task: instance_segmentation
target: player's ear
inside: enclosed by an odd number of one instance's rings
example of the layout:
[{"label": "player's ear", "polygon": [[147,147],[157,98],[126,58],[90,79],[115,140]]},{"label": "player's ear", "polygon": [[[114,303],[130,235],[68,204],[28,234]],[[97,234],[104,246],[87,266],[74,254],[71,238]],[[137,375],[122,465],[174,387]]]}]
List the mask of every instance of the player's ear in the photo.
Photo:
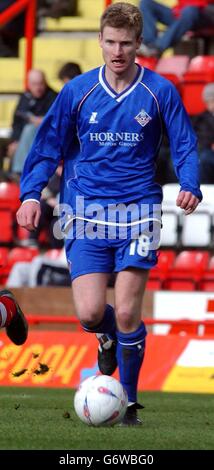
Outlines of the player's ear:
[{"label": "player's ear", "polygon": [[143,41],[143,37],[141,36],[137,38],[136,41],[137,45],[137,49],[140,48],[141,45]]},{"label": "player's ear", "polygon": [[99,32],[99,36],[98,36],[100,47],[102,44],[102,34],[103,33]]}]

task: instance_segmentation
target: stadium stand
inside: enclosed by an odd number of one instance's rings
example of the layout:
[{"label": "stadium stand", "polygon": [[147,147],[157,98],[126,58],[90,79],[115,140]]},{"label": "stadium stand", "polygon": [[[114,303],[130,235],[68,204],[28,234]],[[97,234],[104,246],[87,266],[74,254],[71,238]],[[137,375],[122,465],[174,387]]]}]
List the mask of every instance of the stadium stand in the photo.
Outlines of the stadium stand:
[{"label": "stadium stand", "polygon": [[212,209],[214,206],[214,185],[208,184],[202,184],[201,187],[201,189],[203,193],[203,199],[202,203],[204,204],[208,204]]},{"label": "stadium stand", "polygon": [[175,204],[176,198],[178,194],[180,187],[178,183],[168,183],[170,184],[165,184],[163,187],[163,195],[164,207],[169,208],[173,208],[173,209],[177,207]]},{"label": "stadium stand", "polygon": [[11,116],[13,116],[14,111],[17,104],[18,99],[18,95],[8,95],[0,94],[0,137],[5,138],[9,136],[10,129],[11,125]]},{"label": "stadium stand", "polygon": [[9,272],[7,261],[8,260],[9,248],[0,246],[0,285],[4,285],[7,279]]},{"label": "stadium stand", "polygon": [[210,26],[211,27],[202,28],[196,31],[189,31],[184,39],[187,41],[191,41],[193,40],[196,44],[196,46],[197,54],[204,55],[209,55],[213,48],[214,27]]},{"label": "stadium stand", "polygon": [[205,105],[202,99],[202,91],[204,86],[209,83],[214,81],[214,55],[210,56],[199,56],[195,57],[190,61],[188,69],[184,75],[183,80],[180,85],[182,98],[187,111],[190,115],[194,115],[204,111],[205,109]]},{"label": "stadium stand", "polygon": [[170,183],[172,184],[167,184],[163,186],[163,204],[162,211],[163,209],[162,222],[163,226],[161,232],[161,246],[168,247],[173,247],[178,250],[180,243],[180,221],[179,216],[181,212],[180,208],[176,207],[176,199],[179,192],[180,186],[176,183]]},{"label": "stadium stand", "polygon": [[190,58],[186,55],[174,55],[176,56],[166,57],[161,57],[157,63],[155,71],[169,80],[174,84],[179,91],[180,91],[180,84],[182,79],[188,68],[189,62],[190,62]]},{"label": "stadium stand", "polygon": [[214,291],[214,255],[210,258],[209,263],[207,268],[204,272],[199,283],[199,290],[205,291],[212,292]]},{"label": "stadium stand", "polygon": [[182,247],[202,247],[206,248],[207,247],[211,248],[213,245],[213,219],[212,214],[207,210],[202,210],[199,205],[198,210],[187,217],[184,215],[181,216],[182,219],[181,224],[182,229],[181,236],[181,243]]},{"label": "stadium stand", "polygon": [[163,225],[161,237],[161,247],[174,247],[175,249],[192,248],[202,248],[212,250],[214,241],[213,239],[214,227],[214,206],[213,202],[214,198],[214,185],[201,185],[203,195],[203,199],[196,211],[187,217],[183,213],[181,209],[176,206],[176,198],[179,191],[179,185],[175,183],[163,185]]},{"label": "stadium stand", "polygon": [[19,199],[19,188],[17,184],[10,182],[0,182],[0,217],[1,221],[0,240],[0,244],[8,244],[13,243],[14,233],[13,229],[14,225],[15,213],[18,208],[20,204]]},{"label": "stadium stand", "polygon": [[39,250],[37,248],[33,247],[28,247],[24,248],[20,247],[13,247],[8,254],[7,263],[7,265],[10,269],[16,262],[21,261],[31,261],[35,256],[39,254]]},{"label": "stadium stand", "polygon": [[198,288],[198,284],[203,274],[207,268],[210,256],[209,251],[189,250],[184,250],[177,255],[174,262],[173,266],[168,271],[165,279],[163,282],[163,288],[169,290],[175,290],[177,291],[182,290],[193,291]]},{"label": "stadium stand", "polygon": [[[104,2],[99,0],[78,0],[78,15],[74,17],[62,17],[56,20],[50,18],[44,19],[42,27],[47,31],[99,31],[99,18],[103,11],[104,7]],[[138,0],[132,0],[132,3],[137,6],[139,2]]]},{"label": "stadium stand", "polygon": [[179,247],[180,243],[180,232],[179,217],[176,208],[174,210],[169,208],[165,206],[163,210],[162,220],[161,241],[161,247],[174,247],[172,248],[176,249]]},{"label": "stadium stand", "polygon": [[156,57],[149,57],[137,56],[136,59],[136,63],[140,64],[141,66],[146,67],[152,70],[155,70],[158,60]]},{"label": "stadium stand", "polygon": [[150,271],[148,283],[148,289],[153,290],[161,289],[163,284],[163,281],[166,279],[168,271],[172,268],[176,255],[174,250],[167,250],[159,252],[158,263],[154,268],[153,267]]}]

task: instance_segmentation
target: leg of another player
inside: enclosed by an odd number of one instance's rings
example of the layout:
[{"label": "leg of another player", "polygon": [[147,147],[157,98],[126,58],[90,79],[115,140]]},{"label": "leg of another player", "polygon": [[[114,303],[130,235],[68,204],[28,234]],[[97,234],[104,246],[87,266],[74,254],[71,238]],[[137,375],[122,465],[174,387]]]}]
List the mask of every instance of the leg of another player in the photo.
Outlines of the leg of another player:
[{"label": "leg of another player", "polygon": [[120,380],[128,394],[129,405],[137,404],[137,386],[140,370],[143,362],[145,347],[145,341],[146,331],[145,326],[141,319],[141,306],[146,284],[148,278],[149,270],[133,269],[131,268],[118,273],[115,288],[115,309],[117,324],[117,360],[119,368]]},{"label": "leg of another player", "polygon": [[7,335],[14,344],[19,345],[24,344],[27,338],[28,334],[28,325],[23,313],[14,296],[11,291],[5,289],[0,291],[0,328],[5,327]]}]

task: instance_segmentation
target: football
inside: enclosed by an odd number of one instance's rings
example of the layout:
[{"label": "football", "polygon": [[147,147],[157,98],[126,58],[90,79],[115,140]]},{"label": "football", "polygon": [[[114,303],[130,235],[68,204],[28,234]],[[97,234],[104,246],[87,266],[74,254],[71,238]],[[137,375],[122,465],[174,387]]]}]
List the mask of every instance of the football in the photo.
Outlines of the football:
[{"label": "football", "polygon": [[83,422],[89,425],[99,426],[102,425],[104,426],[113,425],[120,422],[125,414],[128,403],[127,393],[120,382],[111,376],[103,375],[98,375],[96,376],[92,376],[80,383],[79,387],[75,394],[74,401],[74,407],[77,415]]}]

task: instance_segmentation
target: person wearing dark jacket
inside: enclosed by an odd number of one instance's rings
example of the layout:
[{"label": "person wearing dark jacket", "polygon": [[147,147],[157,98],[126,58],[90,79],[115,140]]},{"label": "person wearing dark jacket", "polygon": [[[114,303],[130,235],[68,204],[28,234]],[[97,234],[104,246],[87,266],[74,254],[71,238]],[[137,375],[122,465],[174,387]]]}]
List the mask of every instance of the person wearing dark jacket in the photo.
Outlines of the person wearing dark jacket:
[{"label": "person wearing dark jacket", "polygon": [[56,97],[57,93],[48,86],[44,73],[39,70],[31,69],[28,74],[28,88],[20,97],[15,111],[12,126],[11,142],[8,147],[8,157],[13,160],[11,168],[13,173],[21,173],[25,159],[36,133],[37,129]]},{"label": "person wearing dark jacket", "polygon": [[201,183],[206,184],[214,184],[214,83],[210,83],[204,87],[202,95],[204,101],[206,105],[206,109],[204,112],[197,115],[192,118],[193,126],[196,132],[198,139],[199,152],[200,160],[200,171]]}]

